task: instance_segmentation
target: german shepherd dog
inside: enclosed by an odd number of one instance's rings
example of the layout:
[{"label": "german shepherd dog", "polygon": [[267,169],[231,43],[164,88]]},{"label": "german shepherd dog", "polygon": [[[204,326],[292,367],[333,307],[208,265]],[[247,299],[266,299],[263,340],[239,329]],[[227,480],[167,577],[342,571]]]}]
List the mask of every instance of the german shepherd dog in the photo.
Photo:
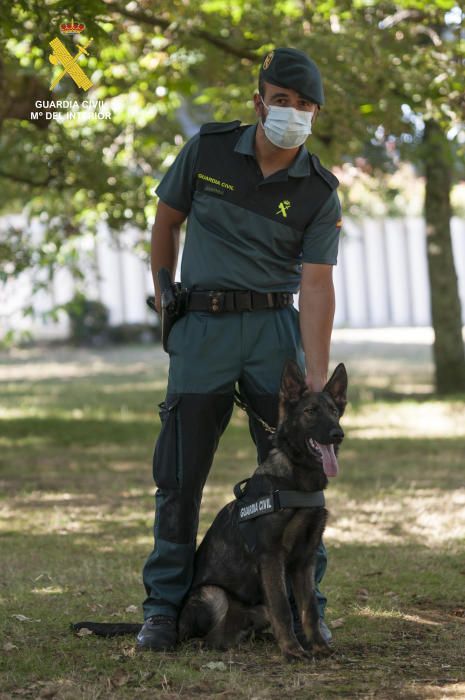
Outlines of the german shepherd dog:
[{"label": "german shepherd dog", "polygon": [[[332,651],[321,634],[314,580],[316,553],[327,521],[327,512],[323,505],[300,507],[288,507],[261,515],[246,522],[254,544],[244,534],[244,523],[240,523],[240,511],[244,512],[244,503],[241,498],[227,504],[217,515],[196,552],[193,583],[181,610],[178,625],[178,638],[181,642],[194,637],[203,638],[208,646],[223,649],[233,646],[254,632],[259,632],[270,626],[283,655],[289,660],[307,658],[312,654],[328,654]],[[280,392],[279,422],[273,440],[273,448],[248,481],[244,495],[247,503],[257,502],[265,495],[272,495],[276,490],[310,493],[326,489],[328,478],[338,475],[338,465],[335,451],[345,435],[338,422],[346,407],[347,375],[344,364],[339,364],[321,392],[312,392],[307,388],[303,374],[295,361],[288,360],[284,368]],[[85,627],[100,635],[109,636],[139,631],[138,625],[81,622],[72,626],[75,630]],[[297,638],[293,628],[293,616],[289,600],[288,583],[292,589],[304,635]]]}]

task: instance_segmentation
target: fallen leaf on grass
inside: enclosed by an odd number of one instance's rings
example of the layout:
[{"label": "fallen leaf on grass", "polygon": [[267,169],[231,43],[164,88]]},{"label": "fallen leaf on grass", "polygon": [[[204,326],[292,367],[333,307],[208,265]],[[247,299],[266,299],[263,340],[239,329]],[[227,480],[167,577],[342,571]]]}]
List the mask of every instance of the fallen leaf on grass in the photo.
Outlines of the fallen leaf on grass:
[{"label": "fallen leaf on grass", "polygon": [[11,651],[18,648],[16,645],[10,642],[6,642],[3,646],[3,650],[6,652]]},{"label": "fallen leaf on grass", "polygon": [[24,615],[20,614],[13,614],[12,617],[21,622],[31,621],[32,622],[39,622],[42,620],[35,620]]},{"label": "fallen leaf on grass", "polygon": [[93,633],[90,629],[83,627],[77,632],[77,636],[83,637],[85,636],[92,635]]},{"label": "fallen leaf on grass", "polygon": [[345,618],[340,618],[335,620],[334,620],[329,623],[330,628],[334,629],[339,628],[343,626],[345,621]]},{"label": "fallen leaf on grass", "polygon": [[134,605],[129,605],[125,610],[125,612],[132,613],[136,613],[140,610],[139,609],[138,607]]},{"label": "fallen leaf on grass", "polygon": [[124,647],[122,651],[122,653],[123,657],[132,658],[136,656],[136,648],[133,644],[129,647]]},{"label": "fallen leaf on grass", "polygon": [[201,668],[204,668],[210,670],[226,671],[228,669],[223,661],[216,662],[213,662],[213,661],[203,665]]}]

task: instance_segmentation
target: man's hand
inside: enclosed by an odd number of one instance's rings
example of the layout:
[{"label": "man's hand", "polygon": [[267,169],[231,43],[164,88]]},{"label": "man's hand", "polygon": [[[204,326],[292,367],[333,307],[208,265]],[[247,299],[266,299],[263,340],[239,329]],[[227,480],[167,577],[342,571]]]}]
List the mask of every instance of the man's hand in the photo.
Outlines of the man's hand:
[{"label": "man's hand", "polygon": [[323,376],[316,378],[311,376],[307,373],[306,380],[306,384],[312,392],[321,392],[324,387],[327,381],[327,374]]},{"label": "man's hand", "polygon": [[300,329],[306,364],[307,373],[306,382],[311,391],[321,391],[325,386],[327,379],[331,338],[334,316],[335,304],[331,265],[303,263],[299,301],[300,317]]}]

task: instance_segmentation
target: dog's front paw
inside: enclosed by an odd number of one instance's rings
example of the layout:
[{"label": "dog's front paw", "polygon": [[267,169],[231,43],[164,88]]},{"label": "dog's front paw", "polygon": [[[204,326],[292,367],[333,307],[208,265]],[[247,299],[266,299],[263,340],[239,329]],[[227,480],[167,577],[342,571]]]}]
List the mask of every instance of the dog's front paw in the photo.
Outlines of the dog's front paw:
[{"label": "dog's front paw", "polygon": [[282,652],[287,661],[290,662],[300,661],[307,660],[311,658],[311,654],[306,651],[299,645],[293,645],[282,648]]}]

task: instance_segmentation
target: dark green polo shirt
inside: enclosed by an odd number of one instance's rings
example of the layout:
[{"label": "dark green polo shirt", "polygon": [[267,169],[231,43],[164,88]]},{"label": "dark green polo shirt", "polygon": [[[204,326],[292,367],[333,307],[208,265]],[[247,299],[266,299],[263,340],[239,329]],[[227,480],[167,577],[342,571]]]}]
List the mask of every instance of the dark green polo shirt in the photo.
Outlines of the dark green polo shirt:
[{"label": "dark green polo shirt", "polygon": [[188,214],[186,237],[181,267],[181,277],[184,287],[201,289],[251,289],[259,291],[297,291],[300,283],[302,262],[336,265],[341,219],[341,207],[335,188],[337,180],[317,162],[317,171],[305,147],[301,148],[291,166],[264,179],[255,157],[254,142],[257,125],[235,128],[234,133],[215,133],[205,136],[197,134],[187,142],[155,191],[161,200],[171,207]]}]

